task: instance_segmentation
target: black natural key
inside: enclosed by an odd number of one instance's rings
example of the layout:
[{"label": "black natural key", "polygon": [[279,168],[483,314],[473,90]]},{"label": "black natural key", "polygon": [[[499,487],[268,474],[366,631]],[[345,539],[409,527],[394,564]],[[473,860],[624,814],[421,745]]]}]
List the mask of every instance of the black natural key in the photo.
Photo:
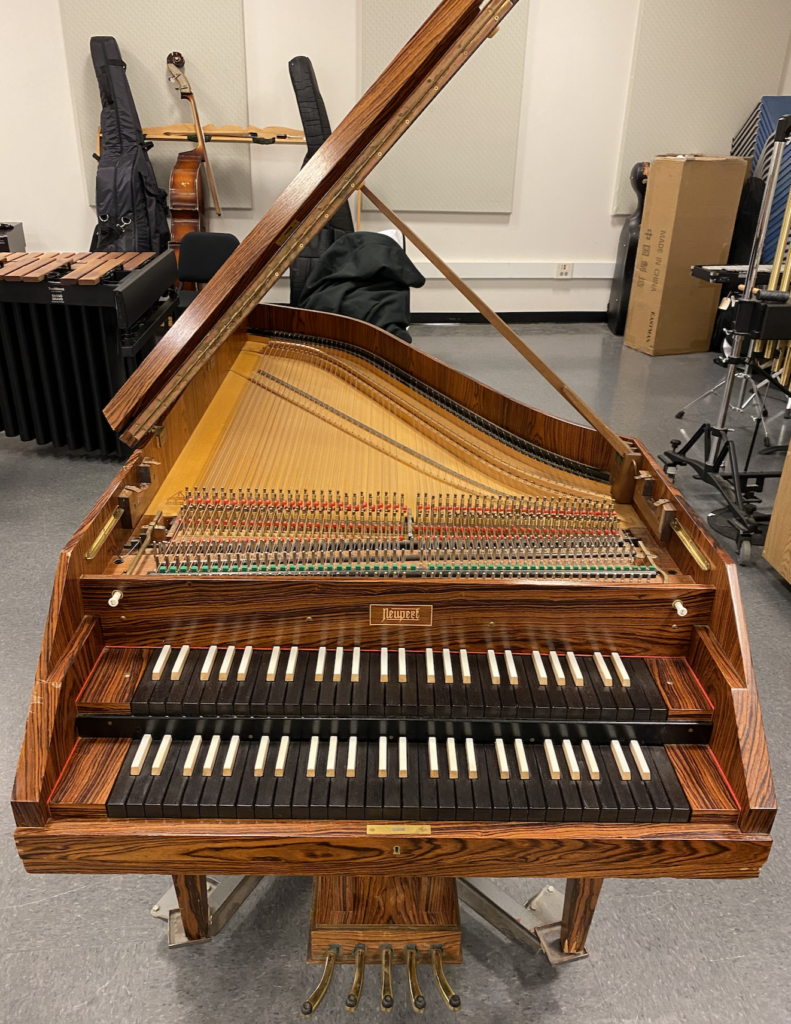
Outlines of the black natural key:
[{"label": "black natural key", "polygon": [[[367,775],[368,743],[358,741],[354,769],[355,773],[353,777],[347,777],[347,818],[354,820],[363,820],[366,816],[366,789]],[[345,758],[341,769],[346,772],[346,760]],[[370,746],[377,746],[373,742]]]},{"label": "black natural key", "polygon": [[[219,674],[223,657],[223,651],[218,649],[215,655],[200,698],[200,713],[202,717],[217,717],[217,702],[222,684],[219,678]],[[198,674],[202,673],[205,656],[198,666]]]},{"label": "black natural key", "polygon": [[597,699],[600,709],[600,716],[601,720],[613,721],[617,719],[618,709],[612,694],[612,688],[604,686],[597,668],[592,658],[578,658],[578,664],[585,679],[585,687],[590,686]]},{"label": "black natural key", "polygon": [[322,681],[319,686],[317,714],[321,716],[330,717],[335,714],[336,684],[334,680],[335,648],[328,648],[326,656]]},{"label": "black natural key", "polygon": [[154,687],[149,699],[149,715],[183,715],[183,700],[199,658],[199,652],[191,650],[188,654],[178,680],[173,680],[170,675],[178,657],[178,649],[169,661],[168,667]]},{"label": "black natural key", "polygon": [[471,717],[468,708],[468,696],[470,689],[469,685],[463,683],[460,665],[456,654],[452,655],[453,667],[453,681],[448,687],[450,696],[451,706],[451,718],[466,718]]},{"label": "black natural key", "polygon": [[418,752],[419,779],[420,797],[420,820],[438,820],[438,805],[437,780],[430,777],[430,769],[427,743],[420,742]]},{"label": "black natural key", "polygon": [[326,771],[329,741],[320,741],[314,779],[312,781],[310,801],[310,819],[326,819],[328,815],[327,807],[332,779],[326,776]]},{"label": "black natural key", "polygon": [[347,788],[346,767],[348,752],[348,742],[339,742],[336,761],[335,776],[329,780],[330,785],[327,815],[330,819],[345,819],[347,815]]},{"label": "black natural key", "polygon": [[399,774],[398,741],[388,743],[387,776],[384,780],[383,791],[383,819],[401,819],[401,781]]},{"label": "black natural key", "polygon": [[[234,697],[238,688],[237,671],[243,655],[243,649],[235,649],[227,679],[221,681],[217,695],[216,704],[218,716],[230,716],[234,714]],[[220,647],[217,656],[220,670],[226,657],[226,649]],[[249,715],[249,702],[245,713]]]},{"label": "black natural key", "polygon": [[[359,657],[359,668],[358,679],[351,682],[351,713],[352,717],[368,716],[369,652],[361,651]],[[353,654],[350,654],[350,663],[353,659]]]},{"label": "black natural key", "polygon": [[467,694],[467,713],[470,718],[484,718],[484,701],[480,675],[477,667],[476,660],[473,656],[468,655],[469,666],[470,670],[470,684],[463,684]]},{"label": "black natural key", "polygon": [[[300,650],[297,655],[296,663],[292,679],[286,682],[286,690],[284,700],[284,714],[289,717],[295,717],[299,716],[307,669],[308,655],[306,651]],[[291,659],[289,651],[286,660],[287,665]],[[287,654],[284,650],[282,657]]]},{"label": "black natural key", "polygon": [[481,748],[485,753],[485,761],[488,773],[492,807],[492,820],[507,821],[510,817],[510,805],[507,781],[501,778],[494,744],[488,743]]},{"label": "black natural key", "polygon": [[[237,808],[237,803],[245,773],[247,757],[251,749],[257,750],[258,742],[240,742],[230,777],[224,775],[218,803],[218,817],[230,819],[240,817]],[[253,762],[250,762],[249,773],[253,776]],[[221,773],[224,768],[224,762],[219,766]]]},{"label": "black natural key", "polygon": [[578,659],[578,665],[583,678],[583,685],[577,686],[571,674],[570,666],[567,675],[567,686],[573,686],[580,698],[582,705],[582,719],[587,720],[599,720],[602,716],[602,709],[595,689],[592,684],[581,660]]},{"label": "black natural key", "polygon": [[562,821],[564,817],[565,805],[561,793],[559,780],[553,780],[551,774],[544,746],[535,748],[535,756],[538,768],[538,772],[544,793],[544,798],[546,806],[546,821]]},{"label": "black natural key", "polygon": [[[435,682],[432,687],[434,692],[434,716],[438,719],[446,719],[452,717],[452,685],[446,682],[444,667],[444,659],[440,650],[434,650],[434,662]],[[422,666],[421,671],[426,672],[425,654],[422,659]]]},{"label": "black natural key", "polygon": [[[300,715],[318,715],[319,695],[322,681],[315,678],[318,662],[318,651],[308,651],[307,656],[307,662],[300,706]],[[323,676],[332,676],[332,666],[329,651],[325,655]]]},{"label": "black natural key", "polygon": [[536,751],[530,744],[525,744],[525,753],[529,771],[529,778],[524,780],[525,790],[528,806],[528,821],[533,822],[546,820],[547,810],[547,803],[540,777],[537,754],[543,751]]},{"label": "black natural key", "polygon": [[341,677],[336,685],[334,714],[339,718],[352,717],[352,701],[353,685],[351,681],[352,650],[344,649]]},{"label": "black natural key", "polygon": [[[500,666],[502,670],[501,675],[501,680],[497,685],[493,681],[487,655],[482,654],[470,655],[469,658],[471,671],[477,675],[481,689],[484,706],[484,717],[498,719],[502,717],[502,708],[500,696],[500,691],[503,685],[502,680],[502,674],[505,670],[504,663]],[[507,686],[507,674],[505,677]]]},{"label": "black natural key", "polygon": [[654,809],[653,812],[652,823],[668,823],[671,819],[671,803],[662,783],[658,772],[646,754],[646,748],[642,747],[643,753],[650,772],[650,778],[643,781]]},{"label": "black natural key", "polygon": [[163,803],[172,778],[176,771],[181,772],[187,755],[189,744],[176,742],[172,743],[164,765],[159,775],[153,777],[152,782],[145,799],[144,812],[146,818],[163,818]]},{"label": "black natural key", "polygon": [[438,738],[437,743],[438,763],[439,775],[437,780],[438,810],[438,820],[455,820],[456,816],[455,789],[455,783],[450,777],[446,746],[445,741]]},{"label": "black natural key", "polygon": [[[186,761],[190,746],[190,741],[185,741],[179,764],[172,775],[162,803],[162,814],[164,818],[177,818],[182,817],[181,804],[191,777],[183,775],[184,762]],[[203,745],[204,753],[207,748]]]},{"label": "black natural key", "polygon": [[547,678],[547,683],[542,687],[545,691],[550,704],[550,717],[553,719],[564,719],[568,717],[568,706],[565,694],[566,686],[559,687],[547,658],[544,662]]},{"label": "black natural key", "polygon": [[273,806],[273,817],[276,819],[292,817],[291,805],[297,772],[297,766],[300,750],[300,745],[292,740],[289,744],[288,752],[283,776],[277,778]]},{"label": "black natural key", "polygon": [[252,706],[253,696],[256,690],[258,677],[261,673],[261,667],[269,658],[262,651],[253,651],[244,680],[238,680],[238,672],[243,652],[237,652],[234,662],[232,673],[227,683],[228,691],[224,689],[218,702],[218,711],[221,701],[224,708],[226,699],[233,699],[233,714],[245,717],[251,714],[257,714],[263,717],[266,713],[266,702],[268,694],[268,686],[265,682],[265,668],[263,674],[265,688],[260,706],[261,711],[252,712]]},{"label": "black natural key", "polygon": [[382,717],[385,712],[385,685],[381,677],[380,651],[361,653],[361,676],[362,674],[362,659],[367,658],[367,676],[368,684],[367,707],[367,715],[374,717]]},{"label": "black natural key", "polygon": [[[260,778],[254,775],[254,769],[259,747],[259,740],[254,740],[246,744],[247,752],[244,761],[241,781],[236,800],[236,817],[246,819],[255,818],[255,811],[256,795]],[[273,771],[272,751],[270,747],[264,769],[265,773],[268,766],[271,775]],[[242,756],[241,749],[238,757]]]},{"label": "black natural key", "polygon": [[[414,668],[417,680],[418,710],[420,718],[434,718],[436,714],[435,709],[435,693],[437,689],[437,683],[429,684],[427,675],[425,654],[414,656]],[[435,652],[434,661],[435,681],[437,677],[437,666],[439,662],[441,672],[441,660]],[[450,718],[450,705],[446,716],[438,716]],[[408,660],[408,673],[410,670],[410,664]]]},{"label": "black natural key", "polygon": [[206,682],[202,680],[200,668],[206,655],[206,649],[191,651],[186,661],[189,661],[193,654],[196,658],[192,671],[181,702],[183,715],[197,718],[200,714],[200,702]]},{"label": "black natural key", "polygon": [[229,741],[224,741],[220,743],[215,762],[212,769],[211,775],[206,778],[199,802],[199,817],[204,818],[216,818],[219,814],[218,806],[224,779],[222,771],[228,751]]},{"label": "black natural key", "polygon": [[684,823],[690,820],[691,810],[683,789],[671,762],[664,748],[660,746],[642,748],[649,766],[655,768],[670,801],[672,810],[670,819],[671,823]]},{"label": "black natural key", "polygon": [[517,716],[517,709],[515,691],[517,688],[510,683],[507,671],[501,677],[501,683],[499,688],[499,692],[502,710],[502,715],[504,719],[515,719]]},{"label": "black natural key", "polygon": [[117,818],[126,817],[126,802],[136,777],[131,775],[131,768],[141,739],[136,738],[131,741],[129,749],[116,779],[109,797],[106,803],[106,810],[108,817]]},{"label": "black natural key", "polygon": [[420,816],[419,756],[418,743],[409,741],[407,753],[407,777],[401,779],[401,815],[404,820],[418,820]]},{"label": "black natural key", "polygon": [[524,673],[531,695],[533,706],[534,717],[542,719],[551,717],[551,710],[547,687],[540,685],[530,654],[525,654],[520,656],[515,656],[518,674]]},{"label": "black natural key", "polygon": [[582,811],[581,818],[582,822],[598,822],[600,818],[600,808],[596,793],[595,784],[591,779],[589,771],[580,746],[573,744],[573,749],[580,771],[580,778],[577,782]]},{"label": "black natural key", "polygon": [[273,806],[277,785],[281,781],[274,773],[279,743],[273,740],[270,744],[263,774],[259,779],[254,804],[254,814],[255,818],[271,819],[274,815]]},{"label": "black natural key", "polygon": [[366,782],[365,803],[365,817],[372,819],[381,819],[383,815],[383,786],[384,780],[378,776],[379,758],[379,743],[375,741],[369,741],[367,748]]},{"label": "black natural key", "polygon": [[610,747],[601,746],[593,749],[602,774],[606,773],[618,807],[617,821],[621,823],[635,822],[636,808],[629,784],[622,779]]},{"label": "black natural key", "polygon": [[[567,718],[575,720],[579,720],[584,718],[584,707],[580,690],[583,688],[578,688],[568,674],[566,674],[565,684],[560,688],[564,696],[567,706]],[[551,665],[548,670],[551,674]]]},{"label": "black natural key", "polygon": [[[641,664],[636,660],[624,659],[624,666],[630,678],[630,685],[625,688],[634,709],[634,721],[649,721],[651,717],[651,708],[649,700],[644,688],[642,679],[640,674],[631,668],[633,663]],[[614,688],[623,686],[613,664],[612,672],[614,681]]]},{"label": "black natural key", "polygon": [[309,754],[310,742],[306,740],[298,744],[299,748],[299,754],[297,762],[295,782],[291,802],[291,817],[297,819],[305,819],[310,817],[310,796],[312,785],[312,778],[307,776],[307,769]]},{"label": "black natural key", "polygon": [[[599,821],[603,823],[612,823],[618,821],[619,807],[609,781],[608,774],[598,756],[599,747],[591,747],[599,770],[599,779],[591,781],[600,807],[599,816]],[[587,765],[581,766],[581,772],[588,774]]]},{"label": "black natural key", "polygon": [[649,710],[649,721],[666,721],[668,717],[667,706],[659,690],[652,674],[644,660],[636,658],[623,659],[625,667],[630,676],[632,687],[639,687],[643,694]]},{"label": "black natural key", "polygon": [[[622,721],[630,721],[635,720],[636,716],[631,687],[624,687],[617,676],[614,666],[611,666],[611,672],[613,683],[609,688],[617,709],[617,720]],[[594,664],[592,671],[598,671]]]},{"label": "black natural key", "polygon": [[513,655],[518,681],[516,686],[509,685],[513,691],[516,705],[516,718],[527,720],[537,717],[531,688],[525,666],[524,657],[520,655]]},{"label": "black natural key", "polygon": [[474,820],[492,820],[493,813],[492,800],[489,783],[489,773],[485,751],[483,746],[476,743],[474,747],[478,771],[477,779],[471,780],[474,808]]},{"label": "black natural key", "polygon": [[556,750],[560,771],[559,787],[564,804],[564,813],[563,820],[567,822],[577,822],[582,820],[582,804],[576,781],[571,778],[570,770],[566,761],[561,745],[557,745]]},{"label": "black natural key", "polygon": [[[384,685],[384,713],[387,717],[396,718],[401,717],[401,689],[403,684],[399,682],[398,663],[398,652],[390,650],[388,654],[388,666],[387,681]],[[379,659],[375,657],[377,670],[379,667]]]},{"label": "black natural key", "polygon": [[187,777],[185,786],[181,796],[180,816],[186,818],[200,818],[200,801],[206,778],[202,773],[203,764],[208,748],[208,743],[204,742],[191,776]]},{"label": "black natural key", "polygon": [[[401,712],[404,717],[416,717],[418,713],[418,680],[417,665],[420,655],[407,652],[406,657],[406,664],[407,674],[406,682],[402,683],[400,688],[401,696]],[[425,659],[423,655],[423,667],[425,676]]]},{"label": "black natural key", "polygon": [[[149,699],[157,683],[153,678],[153,672],[161,653],[160,648],[150,650],[148,662],[142,677],[137,686],[131,701],[131,714],[136,715],[149,715]],[[178,647],[170,652],[162,674],[164,678],[169,678],[171,669],[178,654]]]},{"label": "black natural key", "polygon": [[154,778],[151,773],[151,768],[157,752],[159,741],[155,739],[149,748],[140,773],[135,779],[126,801],[126,815],[130,818],[145,818],[145,801]]},{"label": "black natural key", "polygon": [[510,805],[510,821],[528,821],[528,808],[524,782],[520,777],[515,751],[512,742],[505,741],[506,757],[509,770],[509,777],[507,781],[508,794]]},{"label": "black natural key", "polygon": [[631,778],[628,783],[636,807],[635,823],[652,823],[654,814],[654,806],[644,781],[641,778],[633,756],[625,742],[622,746],[624,755],[629,766]]},{"label": "black natural key", "polygon": [[455,793],[456,809],[455,820],[470,821],[474,820],[474,802],[472,792],[472,782],[469,775],[465,746],[462,742],[456,742],[456,752],[458,775],[454,785]]},{"label": "black natural key", "polygon": [[[256,672],[252,676],[252,684],[249,697],[249,713],[254,717],[266,717],[268,713],[270,692],[274,681],[267,678],[271,656],[271,651],[267,650],[262,652],[255,652],[259,655],[256,661]],[[248,671],[246,683],[250,681],[252,671]],[[235,700],[235,713],[237,713],[238,702]],[[279,658],[283,658],[282,651]]]},{"label": "black natural key", "polygon": [[[272,716],[281,716],[285,713],[284,709],[285,697],[288,684],[285,679],[287,666],[289,658],[289,648],[285,647],[280,650],[274,677],[270,682],[266,705],[266,714]],[[262,664],[262,670],[259,674],[259,680],[266,677],[269,673],[269,664],[271,657],[271,652],[265,651]],[[258,705],[258,693],[254,692],[251,708]],[[258,689],[258,680],[255,688]]]}]

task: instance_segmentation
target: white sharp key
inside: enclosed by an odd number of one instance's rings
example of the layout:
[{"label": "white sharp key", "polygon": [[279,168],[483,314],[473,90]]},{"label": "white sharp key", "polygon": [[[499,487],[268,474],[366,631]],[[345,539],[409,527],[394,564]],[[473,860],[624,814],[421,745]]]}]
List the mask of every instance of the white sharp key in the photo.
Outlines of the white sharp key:
[{"label": "white sharp key", "polygon": [[518,685],[519,680],[513,656],[511,650],[505,650],[504,655],[506,664],[506,668],[510,684],[514,686]]},{"label": "white sharp key", "polygon": [[170,749],[172,741],[172,736],[168,734],[161,739],[151,770],[152,777],[160,775],[166,761],[168,753]]},{"label": "white sharp key", "polygon": [[605,686],[610,687],[613,683],[612,676],[606,663],[604,658],[600,652],[596,651],[593,655],[594,661],[599,672],[602,681]]},{"label": "white sharp key", "polygon": [[548,685],[548,679],[545,667],[540,652],[534,650],[532,653],[532,660],[538,679],[539,685]]},{"label": "white sharp key", "polygon": [[576,658],[573,652],[567,650],[566,654],[566,658],[573,681],[576,686],[580,687],[584,685],[584,678]]},{"label": "white sharp key", "polygon": [[463,647],[459,652],[459,656],[462,674],[462,682],[467,685],[471,684],[471,676],[467,652]]},{"label": "white sharp key", "polygon": [[131,766],[130,774],[136,776],[140,774],[145,760],[152,742],[152,734],[144,734],[137,749],[136,753]]},{"label": "white sharp key", "polygon": [[236,650],[235,646],[229,646],[226,650],[219,672],[219,680],[223,682],[227,680],[230,674],[233,660]]},{"label": "white sharp key", "polygon": [[354,647],[352,657],[351,678],[351,682],[359,682],[360,662],[360,647]]},{"label": "white sharp key", "polygon": [[487,651],[487,657],[491,680],[494,685],[500,685],[500,674],[495,652],[492,648]]},{"label": "white sharp key", "polygon": [[430,736],[428,740],[429,768],[429,773],[431,778],[439,778],[439,770],[437,744],[436,737]]},{"label": "white sharp key", "polygon": [[387,736],[380,736],[379,740],[378,763],[378,778],[387,778],[387,760],[388,756],[387,745]]},{"label": "white sharp key", "polygon": [[338,683],[341,679],[343,660],[343,655],[344,651],[343,647],[336,647],[333,671],[333,681]]},{"label": "white sharp key", "polygon": [[498,764],[500,779],[509,779],[510,773],[503,740],[500,738],[495,738],[495,750]]},{"label": "white sharp key", "polygon": [[549,652],[550,663],[556,681],[559,686],[564,686],[566,681],[564,672],[558,655],[556,651],[553,650]]},{"label": "white sharp key", "polygon": [[164,671],[172,649],[170,645],[165,645],[161,650],[153,669],[152,675],[152,679],[156,681],[160,680]]},{"label": "white sharp key", "polygon": [[630,687],[630,677],[626,669],[620,656],[617,652],[611,652],[610,656],[611,660],[621,684],[625,687]]},{"label": "white sharp key", "polygon": [[325,666],[327,649],[325,646],[321,646],[318,651],[318,655],[317,659],[314,679],[319,682],[323,681]]},{"label": "white sharp key", "polygon": [[399,778],[408,778],[407,738],[403,736],[399,737],[398,750],[398,774]]},{"label": "white sharp key", "polygon": [[184,765],[182,774],[186,777],[192,776],[195,768],[202,743],[202,736],[196,735],[191,742],[187,757]]},{"label": "white sharp key", "polygon": [[228,777],[232,775],[236,758],[238,753],[240,742],[240,738],[237,734],[230,739],[228,750],[223,764],[222,773],[223,777]]},{"label": "white sharp key", "polygon": [[202,774],[206,777],[210,777],[213,771],[221,740],[218,734],[213,736],[210,742],[208,750],[202,766]]},{"label": "white sharp key", "polygon": [[281,650],[280,646],[274,646],[271,652],[266,675],[266,681],[270,682],[274,680],[277,670]]},{"label": "white sharp key", "polygon": [[600,780],[600,770],[591,745],[589,740],[583,739],[581,742],[582,753],[586,763],[589,773],[591,779],[595,781]]},{"label": "white sharp key", "polygon": [[388,664],[389,659],[388,656],[388,650],[385,646],[380,649],[380,682],[386,683],[389,677]]},{"label": "white sharp key", "polygon": [[239,667],[237,671],[237,681],[245,681],[249,667],[253,651],[253,647],[250,645],[245,647]]},{"label": "white sharp key", "polygon": [[315,734],[311,739],[310,743],[308,760],[306,774],[307,777],[311,778],[315,778],[319,747],[319,737]]},{"label": "white sharp key", "polygon": [[580,780],[580,770],[570,739],[564,739],[562,743],[562,747],[572,780]]},{"label": "white sharp key", "polygon": [[454,779],[458,779],[458,765],[455,742],[454,738],[448,737],[446,743],[447,754],[449,773],[449,778]]},{"label": "white sharp key", "polygon": [[268,736],[262,736],[259,745],[254,765],[254,777],[263,777],[270,741]]},{"label": "white sharp key", "polygon": [[346,777],[355,777],[356,768],[357,746],[357,736],[351,736],[349,740],[346,768]]},{"label": "white sharp key", "polygon": [[435,684],[436,679],[434,661],[434,653],[432,648],[427,648],[425,652],[427,683],[431,685]]},{"label": "white sharp key", "polygon": [[190,650],[189,645],[183,645],[180,649],[177,658],[171,671],[171,680],[179,681]]},{"label": "white sharp key", "polygon": [[327,778],[334,778],[336,773],[337,754],[338,744],[338,739],[337,735],[332,735],[329,740],[328,753],[325,774]]},{"label": "white sharp key", "polygon": [[450,650],[446,648],[442,650],[443,668],[446,684],[450,685],[453,681],[453,670]]},{"label": "white sharp key", "polygon": [[465,739],[465,750],[468,768],[468,779],[478,779],[477,761],[475,753],[473,740],[470,736]]},{"label": "white sharp key", "polygon": [[402,647],[398,649],[398,679],[399,683],[404,683],[407,681],[406,658],[406,649]]},{"label": "white sharp key", "polygon": [[613,740],[611,743],[611,749],[619,772],[623,781],[627,781],[631,779],[631,771],[625,757],[623,750],[619,741]]},{"label": "white sharp key", "polygon": [[276,777],[283,777],[289,749],[289,737],[286,735],[281,738],[275,765],[275,769],[274,773]]},{"label": "white sharp key", "polygon": [[635,761],[638,771],[642,780],[647,781],[651,780],[651,772],[638,741],[633,739],[629,745],[630,749]]},{"label": "white sharp key", "polygon": [[514,739],[514,747],[520,779],[528,779],[530,775],[528,762],[526,756],[523,742],[521,738]]},{"label": "white sharp key", "polygon": [[547,758],[551,779],[558,780],[561,776],[560,769],[553,743],[549,738],[544,741],[544,750]]},{"label": "white sharp key", "polygon": [[209,679],[213,665],[218,649],[217,645],[212,645],[208,650],[201,669],[200,678],[204,682]]},{"label": "white sharp key", "polygon": [[289,656],[286,669],[285,677],[285,681],[289,682],[293,681],[296,667],[299,650],[297,646],[292,646],[289,652]]}]

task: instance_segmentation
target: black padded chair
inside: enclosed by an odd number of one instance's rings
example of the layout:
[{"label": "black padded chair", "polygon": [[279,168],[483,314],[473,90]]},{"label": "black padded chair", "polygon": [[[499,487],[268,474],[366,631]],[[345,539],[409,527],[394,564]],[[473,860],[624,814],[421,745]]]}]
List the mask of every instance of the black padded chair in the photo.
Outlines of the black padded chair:
[{"label": "black padded chair", "polygon": [[[205,284],[212,278],[239,245],[239,241],[232,233],[190,232],[183,236],[180,243],[178,272],[180,281],[196,284]],[[179,308],[183,311],[198,294],[198,290],[185,290],[181,287],[179,294]]]}]

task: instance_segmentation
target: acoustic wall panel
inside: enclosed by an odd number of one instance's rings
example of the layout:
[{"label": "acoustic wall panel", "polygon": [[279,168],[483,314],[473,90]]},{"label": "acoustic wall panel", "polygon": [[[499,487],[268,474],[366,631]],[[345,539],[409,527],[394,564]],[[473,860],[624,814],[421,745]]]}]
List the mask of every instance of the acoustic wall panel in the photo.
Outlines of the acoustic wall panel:
[{"label": "acoustic wall panel", "polygon": [[[95,35],[115,36],[126,64],[129,81],[142,127],[188,122],[192,120],[189,102],[181,99],[169,79],[165,58],[172,51],[180,51],[186,59],[185,72],[196,97],[202,123],[248,125],[243,9],[243,0],[190,0],[187,4],[173,0],[59,0],[69,73],[89,203],[95,205],[96,137],[101,107],[98,86],[90,54],[90,38]],[[223,207],[249,209],[252,205],[249,146],[238,144],[210,144],[209,153],[221,203]],[[167,188],[171,171],[179,152],[193,148],[193,144],[157,142],[149,154],[161,187]]]},{"label": "acoustic wall panel", "polygon": [[[369,179],[371,187],[393,209],[405,211],[505,213],[511,212],[524,74],[528,0],[521,0],[494,37],[486,41],[396,145]],[[362,86],[366,90],[436,6],[436,0],[364,0],[362,7]]]},{"label": "acoustic wall panel", "polygon": [[786,0],[703,0],[641,0],[637,33],[613,209],[614,214],[632,213],[635,201],[628,182],[630,169],[636,162],[666,153],[729,154],[732,137],[749,115],[760,95],[777,92],[791,32],[791,4]]}]

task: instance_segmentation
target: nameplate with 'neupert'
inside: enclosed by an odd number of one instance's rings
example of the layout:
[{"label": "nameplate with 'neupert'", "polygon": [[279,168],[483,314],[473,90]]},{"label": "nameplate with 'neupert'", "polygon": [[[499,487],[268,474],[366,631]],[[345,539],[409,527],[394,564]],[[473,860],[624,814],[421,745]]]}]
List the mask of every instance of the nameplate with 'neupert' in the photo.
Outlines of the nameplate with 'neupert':
[{"label": "nameplate with 'neupert'", "polygon": [[405,605],[371,604],[369,608],[369,625],[400,625],[431,626],[433,621],[433,605]]}]

